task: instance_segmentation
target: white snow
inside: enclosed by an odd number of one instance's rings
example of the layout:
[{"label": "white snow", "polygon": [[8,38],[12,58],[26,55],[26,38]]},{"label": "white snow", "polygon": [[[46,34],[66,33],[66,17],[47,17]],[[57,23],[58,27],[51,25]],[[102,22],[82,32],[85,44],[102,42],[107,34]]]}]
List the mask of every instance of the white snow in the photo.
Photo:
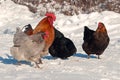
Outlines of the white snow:
[{"label": "white snow", "polygon": [[[21,6],[16,4],[9,0],[5,0],[7,1],[1,1],[0,8],[0,80],[120,80],[120,51],[119,53],[120,47],[120,14],[108,11],[105,11],[100,13],[96,12],[94,12],[90,14],[83,14],[71,16],[63,16],[65,15],[56,14],[57,18],[54,24],[55,27],[59,30],[64,33],[64,35],[72,40],[75,44],[77,48],[77,54],[68,58],[67,60],[55,59],[53,58],[49,55],[43,58],[42,57],[43,64],[40,65],[42,69],[38,69],[34,68],[33,64],[27,63],[28,62],[23,62],[23,64],[19,66],[14,64],[18,61],[14,60],[10,54],[10,50],[9,49],[13,44],[13,35],[17,26],[21,27],[21,28],[25,25],[30,23],[33,27],[34,28],[43,17],[37,18],[33,16],[35,15],[31,13],[25,6]],[[84,51],[83,51],[81,46],[83,41],[83,34],[84,26],[90,26],[88,27],[96,31],[97,25],[99,21],[104,23],[105,24],[108,31],[108,33],[110,37],[110,43],[108,47],[105,51],[101,56],[102,59],[96,59],[96,55],[92,55],[90,59],[87,59],[87,56]]]}]

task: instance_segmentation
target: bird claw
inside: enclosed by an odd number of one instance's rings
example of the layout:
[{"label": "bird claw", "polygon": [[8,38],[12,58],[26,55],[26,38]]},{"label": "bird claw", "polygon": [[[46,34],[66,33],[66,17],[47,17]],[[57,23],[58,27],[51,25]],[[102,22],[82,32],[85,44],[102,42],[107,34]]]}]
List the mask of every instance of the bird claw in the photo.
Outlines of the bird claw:
[{"label": "bird claw", "polygon": [[90,55],[89,54],[87,58],[90,59]]},{"label": "bird claw", "polygon": [[35,68],[40,68],[40,67],[36,61],[35,64],[36,65]]},{"label": "bird claw", "polygon": [[35,62],[36,67],[34,68],[40,68],[39,64],[43,64],[41,59],[39,59],[39,62]]},{"label": "bird claw", "polygon": [[43,64],[41,59],[39,59],[39,63],[37,64]]}]

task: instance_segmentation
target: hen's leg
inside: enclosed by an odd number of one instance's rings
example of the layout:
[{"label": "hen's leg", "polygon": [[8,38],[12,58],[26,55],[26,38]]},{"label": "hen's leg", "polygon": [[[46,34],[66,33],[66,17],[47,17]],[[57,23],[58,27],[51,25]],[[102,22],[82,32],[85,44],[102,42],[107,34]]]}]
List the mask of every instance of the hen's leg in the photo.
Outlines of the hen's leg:
[{"label": "hen's leg", "polygon": [[36,68],[40,68],[37,62],[35,62]]},{"label": "hen's leg", "polygon": [[15,62],[15,65],[21,65],[21,62],[19,60],[16,64]]},{"label": "hen's leg", "polygon": [[37,64],[43,64],[41,59],[39,59],[39,63]]},{"label": "hen's leg", "polygon": [[21,62],[19,60],[17,64],[20,65],[21,65]]},{"label": "hen's leg", "polygon": [[101,59],[100,56],[101,55],[98,55],[98,59]]},{"label": "hen's leg", "polygon": [[90,55],[89,53],[87,58],[90,59]]}]

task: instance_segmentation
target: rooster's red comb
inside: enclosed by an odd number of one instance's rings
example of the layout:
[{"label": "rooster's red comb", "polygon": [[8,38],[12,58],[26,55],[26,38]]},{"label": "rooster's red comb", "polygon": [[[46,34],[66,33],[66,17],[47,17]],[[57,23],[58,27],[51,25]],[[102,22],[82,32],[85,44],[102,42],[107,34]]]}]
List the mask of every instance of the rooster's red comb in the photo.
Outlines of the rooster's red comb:
[{"label": "rooster's red comb", "polygon": [[47,12],[45,15],[45,16],[49,17],[53,17],[52,18],[55,22],[56,18],[56,17],[54,13]]}]

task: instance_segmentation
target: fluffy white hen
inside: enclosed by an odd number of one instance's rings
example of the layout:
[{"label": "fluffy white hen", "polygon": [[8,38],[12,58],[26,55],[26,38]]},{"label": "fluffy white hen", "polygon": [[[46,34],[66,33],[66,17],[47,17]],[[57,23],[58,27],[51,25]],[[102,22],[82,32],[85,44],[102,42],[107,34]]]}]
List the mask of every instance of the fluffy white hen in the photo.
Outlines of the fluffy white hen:
[{"label": "fluffy white hen", "polygon": [[37,64],[42,63],[41,61],[41,57],[45,55],[44,51],[43,50],[45,46],[45,42],[43,38],[45,34],[46,33],[40,32],[39,33],[29,36],[27,35],[23,32],[22,31],[20,28],[16,28],[16,33],[14,35],[13,41],[14,45],[10,48],[10,51],[13,57],[19,61],[23,60],[33,62],[35,62],[37,68],[38,67],[39,69],[39,65]]}]

